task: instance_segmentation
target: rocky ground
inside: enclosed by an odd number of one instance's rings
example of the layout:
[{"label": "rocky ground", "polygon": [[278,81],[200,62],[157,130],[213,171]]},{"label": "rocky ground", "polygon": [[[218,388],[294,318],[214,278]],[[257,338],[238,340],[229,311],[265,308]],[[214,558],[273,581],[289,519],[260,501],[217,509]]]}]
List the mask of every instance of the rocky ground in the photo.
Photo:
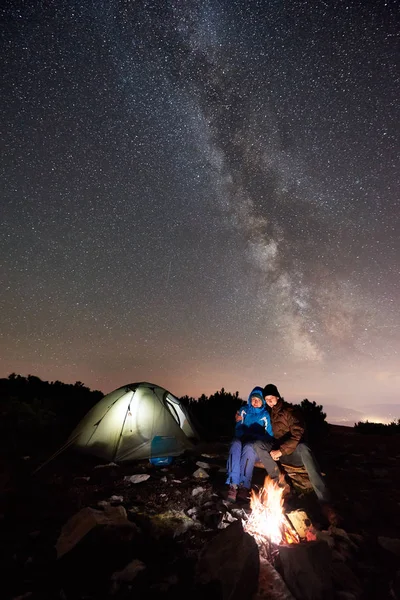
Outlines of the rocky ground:
[{"label": "rocky ground", "polygon": [[[237,582],[237,593],[223,586],[205,585],[199,570],[199,558],[204,557],[214,541],[237,522],[245,522],[249,508],[245,505],[228,506],[225,502],[226,490],[224,469],[228,447],[228,442],[198,445],[194,452],[177,459],[168,467],[155,467],[146,461],[119,466],[67,453],[58,457],[32,476],[35,465],[32,458],[23,457],[2,464],[1,542],[2,586],[5,598],[60,599],[142,598],[174,598],[179,594],[190,595],[192,600],[220,598],[250,597],[251,582]],[[328,544],[332,558],[332,600],[393,600],[400,598],[400,441],[398,436],[363,436],[348,428],[335,427],[319,449],[318,457],[334,496],[337,509],[342,518],[339,528],[330,528],[321,515],[313,494],[302,497],[294,494],[288,501],[288,509],[304,508],[315,526],[320,540]],[[259,487],[264,481],[264,470],[255,469],[254,484]],[[241,544],[240,536],[237,541],[222,542],[234,553]],[[75,527],[66,532],[65,526],[75,514]],[[279,598],[270,590],[265,598]]]}]

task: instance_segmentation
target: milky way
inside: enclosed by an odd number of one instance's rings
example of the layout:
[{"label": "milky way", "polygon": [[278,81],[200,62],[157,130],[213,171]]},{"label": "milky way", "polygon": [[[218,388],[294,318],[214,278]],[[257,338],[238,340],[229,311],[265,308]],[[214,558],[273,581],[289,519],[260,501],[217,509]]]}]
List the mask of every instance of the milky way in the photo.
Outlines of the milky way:
[{"label": "milky way", "polygon": [[360,2],[91,2],[60,2],[54,7],[9,5],[2,13],[6,26],[2,40],[3,74],[2,178],[5,183],[2,202],[0,375],[32,373],[48,380],[80,381],[105,392],[129,382],[148,380],[164,386],[177,395],[210,393],[221,387],[247,395],[248,388],[274,381],[292,401],[308,397],[324,403],[353,405],[398,400],[400,335],[399,302],[400,215],[398,189],[399,78],[396,69],[398,17],[392,3]]}]

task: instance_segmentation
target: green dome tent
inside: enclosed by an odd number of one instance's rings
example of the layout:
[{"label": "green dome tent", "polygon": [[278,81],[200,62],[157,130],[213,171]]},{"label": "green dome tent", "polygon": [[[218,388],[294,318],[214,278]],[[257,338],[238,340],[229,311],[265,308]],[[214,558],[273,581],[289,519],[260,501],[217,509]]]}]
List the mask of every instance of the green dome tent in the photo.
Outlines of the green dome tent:
[{"label": "green dome tent", "polygon": [[142,382],[123,386],[106,395],[83,417],[66,442],[46,463],[67,448],[72,448],[110,461],[121,462],[157,457],[178,456],[188,449],[193,448],[193,440],[198,439],[198,435],[191,424],[185,408],[178,399],[162,387],[151,383]]},{"label": "green dome tent", "polygon": [[[104,459],[119,462],[146,458],[181,455],[186,449],[192,448],[191,440],[197,437],[184,408],[178,399],[162,387],[149,383],[142,382],[128,385],[119,388],[103,397],[80,422],[70,436],[66,444]],[[155,441],[157,446],[156,455],[152,449]]]}]

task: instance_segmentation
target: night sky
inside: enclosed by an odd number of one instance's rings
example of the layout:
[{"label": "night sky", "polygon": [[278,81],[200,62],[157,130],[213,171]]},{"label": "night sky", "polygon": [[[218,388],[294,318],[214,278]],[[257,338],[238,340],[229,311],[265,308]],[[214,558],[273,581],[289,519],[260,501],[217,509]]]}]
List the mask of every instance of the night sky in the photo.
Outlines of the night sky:
[{"label": "night sky", "polygon": [[306,397],[319,403],[355,407],[367,404],[400,402],[400,328],[399,73],[397,69],[399,14],[394,1],[218,0],[16,2],[2,9],[1,63],[2,67],[0,294],[0,376],[33,374],[47,381],[82,382],[105,393],[130,382],[149,381],[165,387],[176,396],[210,394],[221,388],[246,396],[253,386],[274,382],[287,400],[297,402]]}]

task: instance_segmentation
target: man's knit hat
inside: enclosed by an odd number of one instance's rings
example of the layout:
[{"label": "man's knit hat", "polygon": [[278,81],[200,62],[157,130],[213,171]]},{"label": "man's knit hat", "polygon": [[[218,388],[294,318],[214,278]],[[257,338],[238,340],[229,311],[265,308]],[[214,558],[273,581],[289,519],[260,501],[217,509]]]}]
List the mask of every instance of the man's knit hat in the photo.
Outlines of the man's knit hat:
[{"label": "man's knit hat", "polygon": [[281,398],[280,394],[277,388],[274,384],[268,384],[264,387],[263,392],[263,394],[264,398],[268,396],[274,396],[278,398]]}]

